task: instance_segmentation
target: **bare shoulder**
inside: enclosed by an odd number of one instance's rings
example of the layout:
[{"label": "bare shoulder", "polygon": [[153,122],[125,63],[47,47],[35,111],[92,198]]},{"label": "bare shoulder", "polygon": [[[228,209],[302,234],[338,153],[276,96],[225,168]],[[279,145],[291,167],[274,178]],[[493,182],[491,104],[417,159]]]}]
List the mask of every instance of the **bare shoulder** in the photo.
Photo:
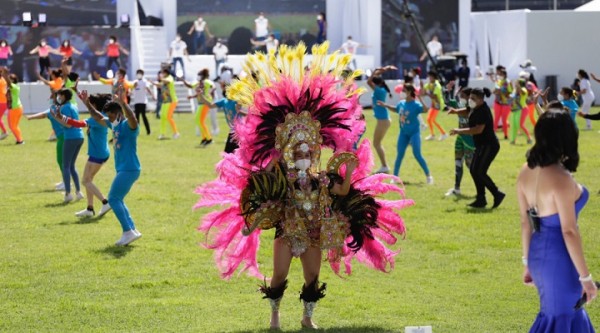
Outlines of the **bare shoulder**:
[{"label": "bare shoulder", "polygon": [[565,198],[572,198],[576,199],[579,195],[579,188],[577,183],[570,172],[559,166],[553,166],[544,168],[544,187],[543,185],[544,190],[553,195]]}]

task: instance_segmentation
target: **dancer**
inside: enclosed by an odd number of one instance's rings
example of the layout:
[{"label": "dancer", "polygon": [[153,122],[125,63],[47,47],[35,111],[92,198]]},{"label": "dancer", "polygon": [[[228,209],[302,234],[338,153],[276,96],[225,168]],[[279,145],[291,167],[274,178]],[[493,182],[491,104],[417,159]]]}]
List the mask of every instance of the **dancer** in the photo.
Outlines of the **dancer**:
[{"label": "dancer", "polygon": [[258,17],[254,20],[255,24],[255,36],[256,40],[261,41],[266,40],[269,35],[269,31],[271,27],[270,28],[269,20],[265,17],[263,12],[260,12]]},{"label": "dancer", "polygon": [[[107,127],[102,125],[92,117],[82,121],[62,116],[60,109],[52,116],[58,121],[66,127],[82,128],[87,127],[88,141],[88,160],[85,165],[83,177],[83,183],[86,188],[87,202],[87,208],[74,214],[79,218],[88,217],[92,217],[95,215],[94,204],[94,196],[103,203],[97,217],[100,217],[107,213],[111,208],[106,198],[93,182],[94,178],[99,171],[109,158],[110,154],[107,137],[108,133]],[[111,100],[112,95],[108,94],[97,94],[89,96],[89,103],[96,109],[102,110],[107,103]],[[104,117],[104,122],[108,121],[108,118]]]},{"label": "dancer", "polygon": [[[148,100],[148,95],[152,97],[152,99],[156,101],[153,93],[149,86],[147,81],[144,77],[144,72],[141,68],[136,71],[136,76],[137,80],[133,84],[133,91],[132,96],[134,107],[136,119],[140,122],[140,115],[143,119],[143,122],[148,136],[151,134],[150,124],[149,123],[146,115],[146,111]],[[102,110],[99,107],[98,110]]]},{"label": "dancer", "polygon": [[[293,59],[271,56],[261,61],[258,55],[249,55],[248,64],[259,64],[256,77],[266,85],[261,88],[251,77],[235,82],[228,93],[250,111],[246,121],[235,124],[240,147],[234,154],[226,154],[218,169],[220,174],[216,180],[203,185],[196,190],[202,197],[196,207],[229,204],[224,210],[208,214],[204,217],[200,230],[215,236],[216,241],[206,245],[218,253],[215,258],[224,278],[230,278],[241,263],[251,275],[260,276],[256,259],[260,229],[276,228],[273,252],[273,274],[268,287],[266,283],[260,288],[271,305],[271,329],[280,329],[279,307],[287,285],[287,277],[293,257],[300,257],[304,274],[304,283],[300,297],[303,301],[304,309],[301,326],[316,329],[313,317],[317,302],[325,296],[325,285],[319,281],[323,250],[334,271],[339,274],[341,260],[346,264],[346,272],[350,274],[352,257],[356,256],[370,267],[383,270],[393,262],[395,253],[386,248],[380,240],[395,241],[393,234],[405,232],[400,217],[391,209],[413,204],[408,199],[389,202],[376,199],[372,195],[399,189],[394,185],[382,185],[381,180],[397,177],[385,175],[369,175],[369,143],[364,141],[355,156],[351,150],[365,124],[356,120],[360,114],[357,89],[353,82],[354,76],[346,80],[340,77],[349,60],[347,56],[326,67],[327,43],[313,49],[314,60],[305,73],[302,60],[307,47],[302,44],[290,50]],[[326,170],[320,171],[320,154],[323,147],[333,148],[335,152]],[[266,70],[270,62],[283,65],[272,72]]]},{"label": "dancer", "polygon": [[[76,191],[76,200],[84,199],[84,197],[80,190],[79,176],[76,167],[76,160],[84,140],[83,131],[78,127],[65,126],[64,133],[63,158],[63,181],[65,189],[64,203],[70,202],[74,199],[71,193],[71,177],[73,180]],[[73,95],[71,89],[63,88],[56,93],[56,103],[60,109],[60,113],[66,117],[71,118],[75,120],[79,120],[79,114],[77,110],[71,102]]]},{"label": "dancer", "polygon": [[48,77],[50,73],[50,69],[51,65],[49,56],[50,52],[56,52],[54,49],[47,45],[47,41],[45,39],[41,39],[39,45],[30,51],[29,54],[33,54],[38,53],[38,60],[40,68],[39,76],[45,77],[44,76]]},{"label": "dancer", "polygon": [[589,303],[597,297],[598,289],[594,282],[585,259],[580,232],[577,223],[577,217],[589,199],[589,193],[587,189],[576,182],[572,174],[576,171],[579,162],[578,143],[578,131],[560,103],[553,103],[539,118],[534,131],[536,142],[527,155],[527,164],[523,166],[517,180],[517,188],[521,226],[522,259],[524,267],[523,282],[528,285],[535,285],[539,293],[540,310],[529,332],[595,332],[583,304]]},{"label": "dancer", "polygon": [[53,98],[52,94],[53,95],[59,90],[63,87],[64,83],[62,76],[62,72],[59,68],[54,70],[50,71],[50,80],[46,80],[41,74],[38,74],[38,79],[44,83],[45,84],[49,86],[51,93],[51,98]]},{"label": "dancer", "polygon": [[279,46],[279,42],[274,34],[270,34],[266,39],[262,40],[257,40],[251,39],[251,43],[255,46],[265,46],[267,55],[269,53],[276,52]]},{"label": "dancer", "polygon": [[[199,147],[205,147],[213,142],[211,132],[206,125],[206,118],[210,111],[210,107],[209,105],[213,100],[213,96],[215,89],[215,85],[209,78],[209,71],[206,67],[198,73],[198,80],[195,84],[190,84],[184,80],[184,84],[191,89],[195,89],[195,94],[187,97],[188,99],[197,98],[198,105],[195,119],[201,131],[202,139]],[[208,101],[207,105],[204,101]],[[199,96],[205,97],[203,99]]]},{"label": "dancer", "polygon": [[574,91],[568,87],[562,87],[557,95],[558,99],[564,107],[568,108],[569,113],[577,128],[576,118],[579,110],[579,107],[576,100]]},{"label": "dancer", "polygon": [[113,101],[107,103],[103,109],[107,117],[95,109],[88,97],[87,91],[83,90],[79,95],[80,99],[85,103],[92,117],[98,124],[112,129],[114,138],[114,150],[116,175],[112,183],[108,196],[108,202],[119,222],[123,231],[121,238],[114,244],[118,246],[125,246],[140,238],[142,234],[137,230],[128,208],[124,203],[124,199],[140,176],[141,166],[137,154],[137,138],[139,134],[139,126],[133,111],[124,100],[125,88],[121,86],[117,91],[117,95],[113,96]]},{"label": "dancer", "polygon": [[528,113],[527,103],[527,99],[528,95],[526,87],[526,83],[525,79],[520,79],[514,83],[513,93],[511,93],[511,105],[510,134],[510,144],[516,144],[516,139],[519,126],[523,132],[527,137],[527,144],[531,144],[532,140],[529,132],[524,123],[525,119],[522,115],[522,113]]},{"label": "dancer", "polygon": [[22,145],[24,143],[19,125],[20,119],[23,113],[23,108],[20,97],[20,87],[18,84],[19,80],[16,74],[10,74],[7,68],[0,67],[0,74],[4,79],[7,84],[8,89],[7,92],[8,118],[9,128],[15,137],[17,145]]},{"label": "dancer", "polygon": [[445,102],[442,93],[442,87],[439,81],[439,77],[437,73],[429,70],[428,75],[428,83],[425,84],[423,88],[424,94],[431,99],[431,106],[428,112],[427,122],[429,126],[430,135],[424,139],[429,141],[435,139],[435,131],[434,126],[437,127],[441,134],[438,141],[444,141],[448,136],[441,126],[437,121],[437,117],[440,111],[445,109]]},{"label": "dancer", "polygon": [[170,72],[166,67],[160,71],[159,79],[161,80],[152,84],[160,87],[162,94],[162,100],[160,112],[161,116],[161,125],[160,134],[158,138],[160,140],[166,139],[167,123],[170,124],[173,134],[173,139],[178,139],[180,135],[173,117],[174,112],[177,106],[178,100],[175,89],[174,79]]},{"label": "dancer", "polygon": [[[595,95],[592,89],[591,90],[591,85],[588,74],[585,70],[581,69],[578,72],[580,92],[583,102],[581,106],[581,111],[585,114],[589,114],[592,105],[595,99]],[[591,130],[592,128],[591,121],[588,119],[586,119],[586,130]]]},{"label": "dancer", "polygon": [[372,100],[374,115],[377,121],[377,123],[374,131],[373,144],[381,163],[381,167],[375,173],[389,173],[389,168],[387,164],[386,156],[382,141],[391,125],[390,117],[387,109],[377,103],[380,101],[385,103],[387,96],[392,97],[391,92],[381,75],[382,73],[398,69],[394,66],[389,65],[384,67],[376,69],[368,79],[367,83],[373,91]]},{"label": "dancer", "polygon": [[[191,62],[187,48],[186,42],[181,39],[181,35],[178,33],[174,41],[172,41],[169,50],[169,58],[171,59],[172,67],[172,74],[177,77],[181,77],[185,78],[185,70],[183,58],[185,56],[189,62]],[[181,68],[181,72],[177,72],[177,63],[179,63]]]},{"label": "dancer", "polygon": [[121,68],[120,57],[121,52],[125,54],[125,55],[129,55],[129,53],[118,41],[116,36],[110,35],[106,48],[100,51],[96,51],[95,54],[97,56],[101,56],[107,54],[108,59],[106,67],[107,72],[113,70],[113,65],[116,66],[116,70],[119,70]]},{"label": "dancer", "polygon": [[99,81],[103,84],[111,86],[111,94],[115,96],[117,89],[122,85],[127,92],[121,97],[127,101],[129,91],[134,85],[126,80],[126,70],[123,68],[119,68],[116,73],[115,78],[104,78],[100,76],[97,72],[93,72],[94,79]]},{"label": "dancer", "polygon": [[8,97],[7,99],[8,91],[8,84],[4,77],[2,73],[5,69],[0,66],[0,129],[2,133],[0,135],[0,140],[5,140],[8,136],[7,130],[3,120],[4,116],[8,109]]},{"label": "dancer", "polygon": [[[458,196],[461,195],[460,187],[463,175],[463,163],[469,170],[471,166],[475,150],[475,146],[472,135],[466,134],[458,134],[455,143],[455,185],[444,195],[448,196],[454,195]],[[456,114],[458,118],[459,129],[464,128],[469,128],[469,115],[472,111],[468,102],[472,88],[467,87],[460,90],[458,94],[458,108],[450,108],[448,114]]]},{"label": "dancer", "polygon": [[194,52],[198,55],[206,53],[206,46],[207,36],[209,40],[213,37],[210,32],[208,26],[207,22],[204,20],[202,16],[199,16],[194,22],[187,33],[189,35],[195,32],[195,35],[193,40]]},{"label": "dancer", "polygon": [[417,118],[419,114],[423,113],[424,109],[422,104],[416,100],[417,97],[415,89],[412,85],[404,85],[403,89],[406,94],[406,98],[398,103],[397,106],[388,105],[381,101],[378,101],[378,105],[386,107],[390,111],[395,112],[399,114],[400,128],[400,132],[397,143],[397,157],[395,163],[393,172],[394,176],[398,176],[403,158],[407,149],[408,145],[412,146],[413,155],[425,173],[426,179],[426,183],[432,185],[434,181],[429,170],[426,162],[421,153],[421,147],[420,126]]},{"label": "dancer", "polygon": [[327,40],[327,24],[326,15],[324,12],[320,12],[317,16],[317,25],[318,29],[316,41],[316,44],[321,44]]},{"label": "dancer", "polygon": [[6,40],[2,39],[1,41],[0,39],[0,67],[8,67],[8,60],[13,54],[12,48],[11,47]]},{"label": "dancer", "polygon": [[527,111],[522,113],[521,118],[520,124],[524,125],[527,116],[534,127],[536,123],[535,116],[535,105],[537,102],[535,96],[539,89],[538,88],[536,83],[532,79],[531,73],[523,71],[525,72],[520,73],[520,78],[527,80],[526,87],[528,96],[527,99]]},{"label": "dancer", "polygon": [[506,69],[502,66],[497,66],[496,71],[496,75],[495,88],[493,92],[495,96],[494,109],[494,116],[493,129],[496,133],[499,121],[502,120],[502,127],[504,134],[504,139],[508,139],[508,116],[511,112],[510,101],[510,95],[512,92],[512,84],[508,79]]},{"label": "dancer", "polygon": [[81,55],[83,53],[80,51],[72,46],[70,40],[64,40],[59,49],[58,52],[54,51],[53,53],[61,55],[63,57],[63,61],[66,61],[66,65],[68,66],[69,70],[69,72],[72,67],[73,63],[73,54]]},{"label": "dancer", "polygon": [[[63,59],[61,63],[61,67],[62,77],[64,84],[64,88],[69,89],[71,92],[72,96],[76,96],[77,92],[77,88],[79,81],[79,74],[71,71],[71,66],[68,65],[68,59]],[[76,111],[78,111],[78,107],[77,102],[75,98],[70,98],[70,102]]]},{"label": "dancer", "polygon": [[477,192],[476,200],[468,206],[475,208],[484,208],[487,204],[485,193],[486,188],[491,192],[494,198],[494,202],[492,208],[497,208],[504,201],[505,194],[498,189],[487,173],[490,166],[500,149],[500,145],[496,136],[493,130],[493,121],[490,109],[484,99],[491,96],[491,92],[486,88],[483,89],[475,88],[471,92],[468,104],[471,110],[469,114],[469,128],[457,128],[450,131],[450,135],[461,134],[472,134],[475,145],[475,153],[470,167],[470,171],[474,181]]}]

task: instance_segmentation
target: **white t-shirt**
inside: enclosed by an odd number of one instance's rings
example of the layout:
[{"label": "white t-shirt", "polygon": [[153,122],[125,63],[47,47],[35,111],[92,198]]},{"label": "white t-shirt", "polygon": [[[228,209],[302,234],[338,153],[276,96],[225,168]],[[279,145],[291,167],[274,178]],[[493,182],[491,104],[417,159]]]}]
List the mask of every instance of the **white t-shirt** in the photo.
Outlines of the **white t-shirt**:
[{"label": "white t-shirt", "polygon": [[419,76],[417,75],[413,77],[413,85],[416,89],[420,90],[421,86],[421,80]]},{"label": "white t-shirt", "polygon": [[353,40],[347,40],[347,41],[343,43],[341,47],[344,52],[344,53],[348,54],[352,54],[352,55],[356,54],[357,49],[359,46],[361,44]]},{"label": "white t-shirt", "polygon": [[593,100],[595,99],[595,95],[591,88],[591,84],[589,80],[587,79],[581,79],[579,84],[580,86],[580,90],[587,90],[585,94],[582,94],[582,99],[587,100],[585,101]]},{"label": "white t-shirt", "polygon": [[135,87],[132,92],[132,100],[133,104],[147,104],[148,102],[147,92],[146,89],[147,85],[147,81],[144,79],[140,79],[142,80],[136,80],[135,83]]},{"label": "white t-shirt", "polygon": [[206,21],[202,20],[203,21],[195,20],[194,23],[195,31],[199,33],[204,31],[206,25]]},{"label": "white t-shirt", "polygon": [[215,56],[215,59],[218,60],[223,60],[226,58],[228,51],[228,47],[223,44],[218,44],[214,46],[212,51]]},{"label": "white t-shirt", "polygon": [[263,37],[267,37],[269,33],[268,28],[268,19],[264,17],[258,17],[255,21],[256,37],[258,38]]},{"label": "white t-shirt", "polygon": [[231,83],[233,79],[233,75],[231,71],[232,70],[226,70],[222,72],[220,76],[220,82],[221,82],[227,85]]},{"label": "white t-shirt", "polygon": [[272,50],[276,51],[279,44],[279,42],[277,39],[273,39],[267,38],[269,39],[265,40],[265,45],[268,53]]},{"label": "white t-shirt", "polygon": [[171,43],[171,54],[172,58],[178,58],[176,57],[182,58],[184,55],[184,50],[187,49],[187,44],[182,40],[178,41],[176,40]]},{"label": "white t-shirt", "polygon": [[427,48],[431,56],[434,57],[441,56],[442,54],[442,44],[438,41],[433,41],[433,40],[427,43]]}]

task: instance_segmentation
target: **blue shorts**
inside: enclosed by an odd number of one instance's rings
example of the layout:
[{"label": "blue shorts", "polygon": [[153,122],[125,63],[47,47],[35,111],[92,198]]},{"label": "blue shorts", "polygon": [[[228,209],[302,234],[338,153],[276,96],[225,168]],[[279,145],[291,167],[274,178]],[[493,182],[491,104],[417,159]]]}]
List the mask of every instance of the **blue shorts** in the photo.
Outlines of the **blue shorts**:
[{"label": "blue shorts", "polygon": [[390,116],[388,110],[384,107],[379,106],[375,106],[374,108],[373,106],[374,116],[377,120],[389,120],[390,118]]},{"label": "blue shorts", "polygon": [[88,162],[90,162],[103,165],[107,160],[108,162],[109,157],[102,159],[103,158],[98,158],[90,156],[88,158]]}]

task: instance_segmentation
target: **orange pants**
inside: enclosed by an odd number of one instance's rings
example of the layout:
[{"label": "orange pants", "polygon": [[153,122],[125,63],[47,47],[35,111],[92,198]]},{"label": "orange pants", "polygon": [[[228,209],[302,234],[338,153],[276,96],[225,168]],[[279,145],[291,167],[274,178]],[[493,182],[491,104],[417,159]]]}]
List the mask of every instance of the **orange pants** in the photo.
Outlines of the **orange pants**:
[{"label": "orange pants", "polygon": [[21,131],[18,125],[21,117],[23,113],[23,109],[24,108],[20,107],[18,108],[9,110],[8,117],[9,127],[18,142],[24,141],[23,140]]},{"label": "orange pants", "polygon": [[210,108],[209,106],[204,104],[200,104],[198,107],[196,114],[196,120],[200,128],[203,140],[212,140],[211,132],[210,131],[206,125],[206,118],[209,114]]},{"label": "orange pants", "polygon": [[535,108],[535,104],[532,103],[527,106],[527,111],[529,115],[529,118],[533,126],[535,127],[536,123],[535,115],[536,111]]},{"label": "orange pants", "polygon": [[439,111],[438,109],[430,108],[428,112],[427,120],[429,127],[431,135],[433,136],[435,135],[434,130],[434,124],[438,129],[443,136],[445,133],[444,129],[440,126],[436,119],[438,115]]},{"label": "orange pants", "polygon": [[178,134],[177,126],[173,118],[173,115],[177,105],[177,102],[172,102],[170,103],[166,103],[162,104],[160,112],[161,116],[161,133],[162,135],[166,134],[167,122],[170,123],[171,129],[172,127],[173,134]]}]

